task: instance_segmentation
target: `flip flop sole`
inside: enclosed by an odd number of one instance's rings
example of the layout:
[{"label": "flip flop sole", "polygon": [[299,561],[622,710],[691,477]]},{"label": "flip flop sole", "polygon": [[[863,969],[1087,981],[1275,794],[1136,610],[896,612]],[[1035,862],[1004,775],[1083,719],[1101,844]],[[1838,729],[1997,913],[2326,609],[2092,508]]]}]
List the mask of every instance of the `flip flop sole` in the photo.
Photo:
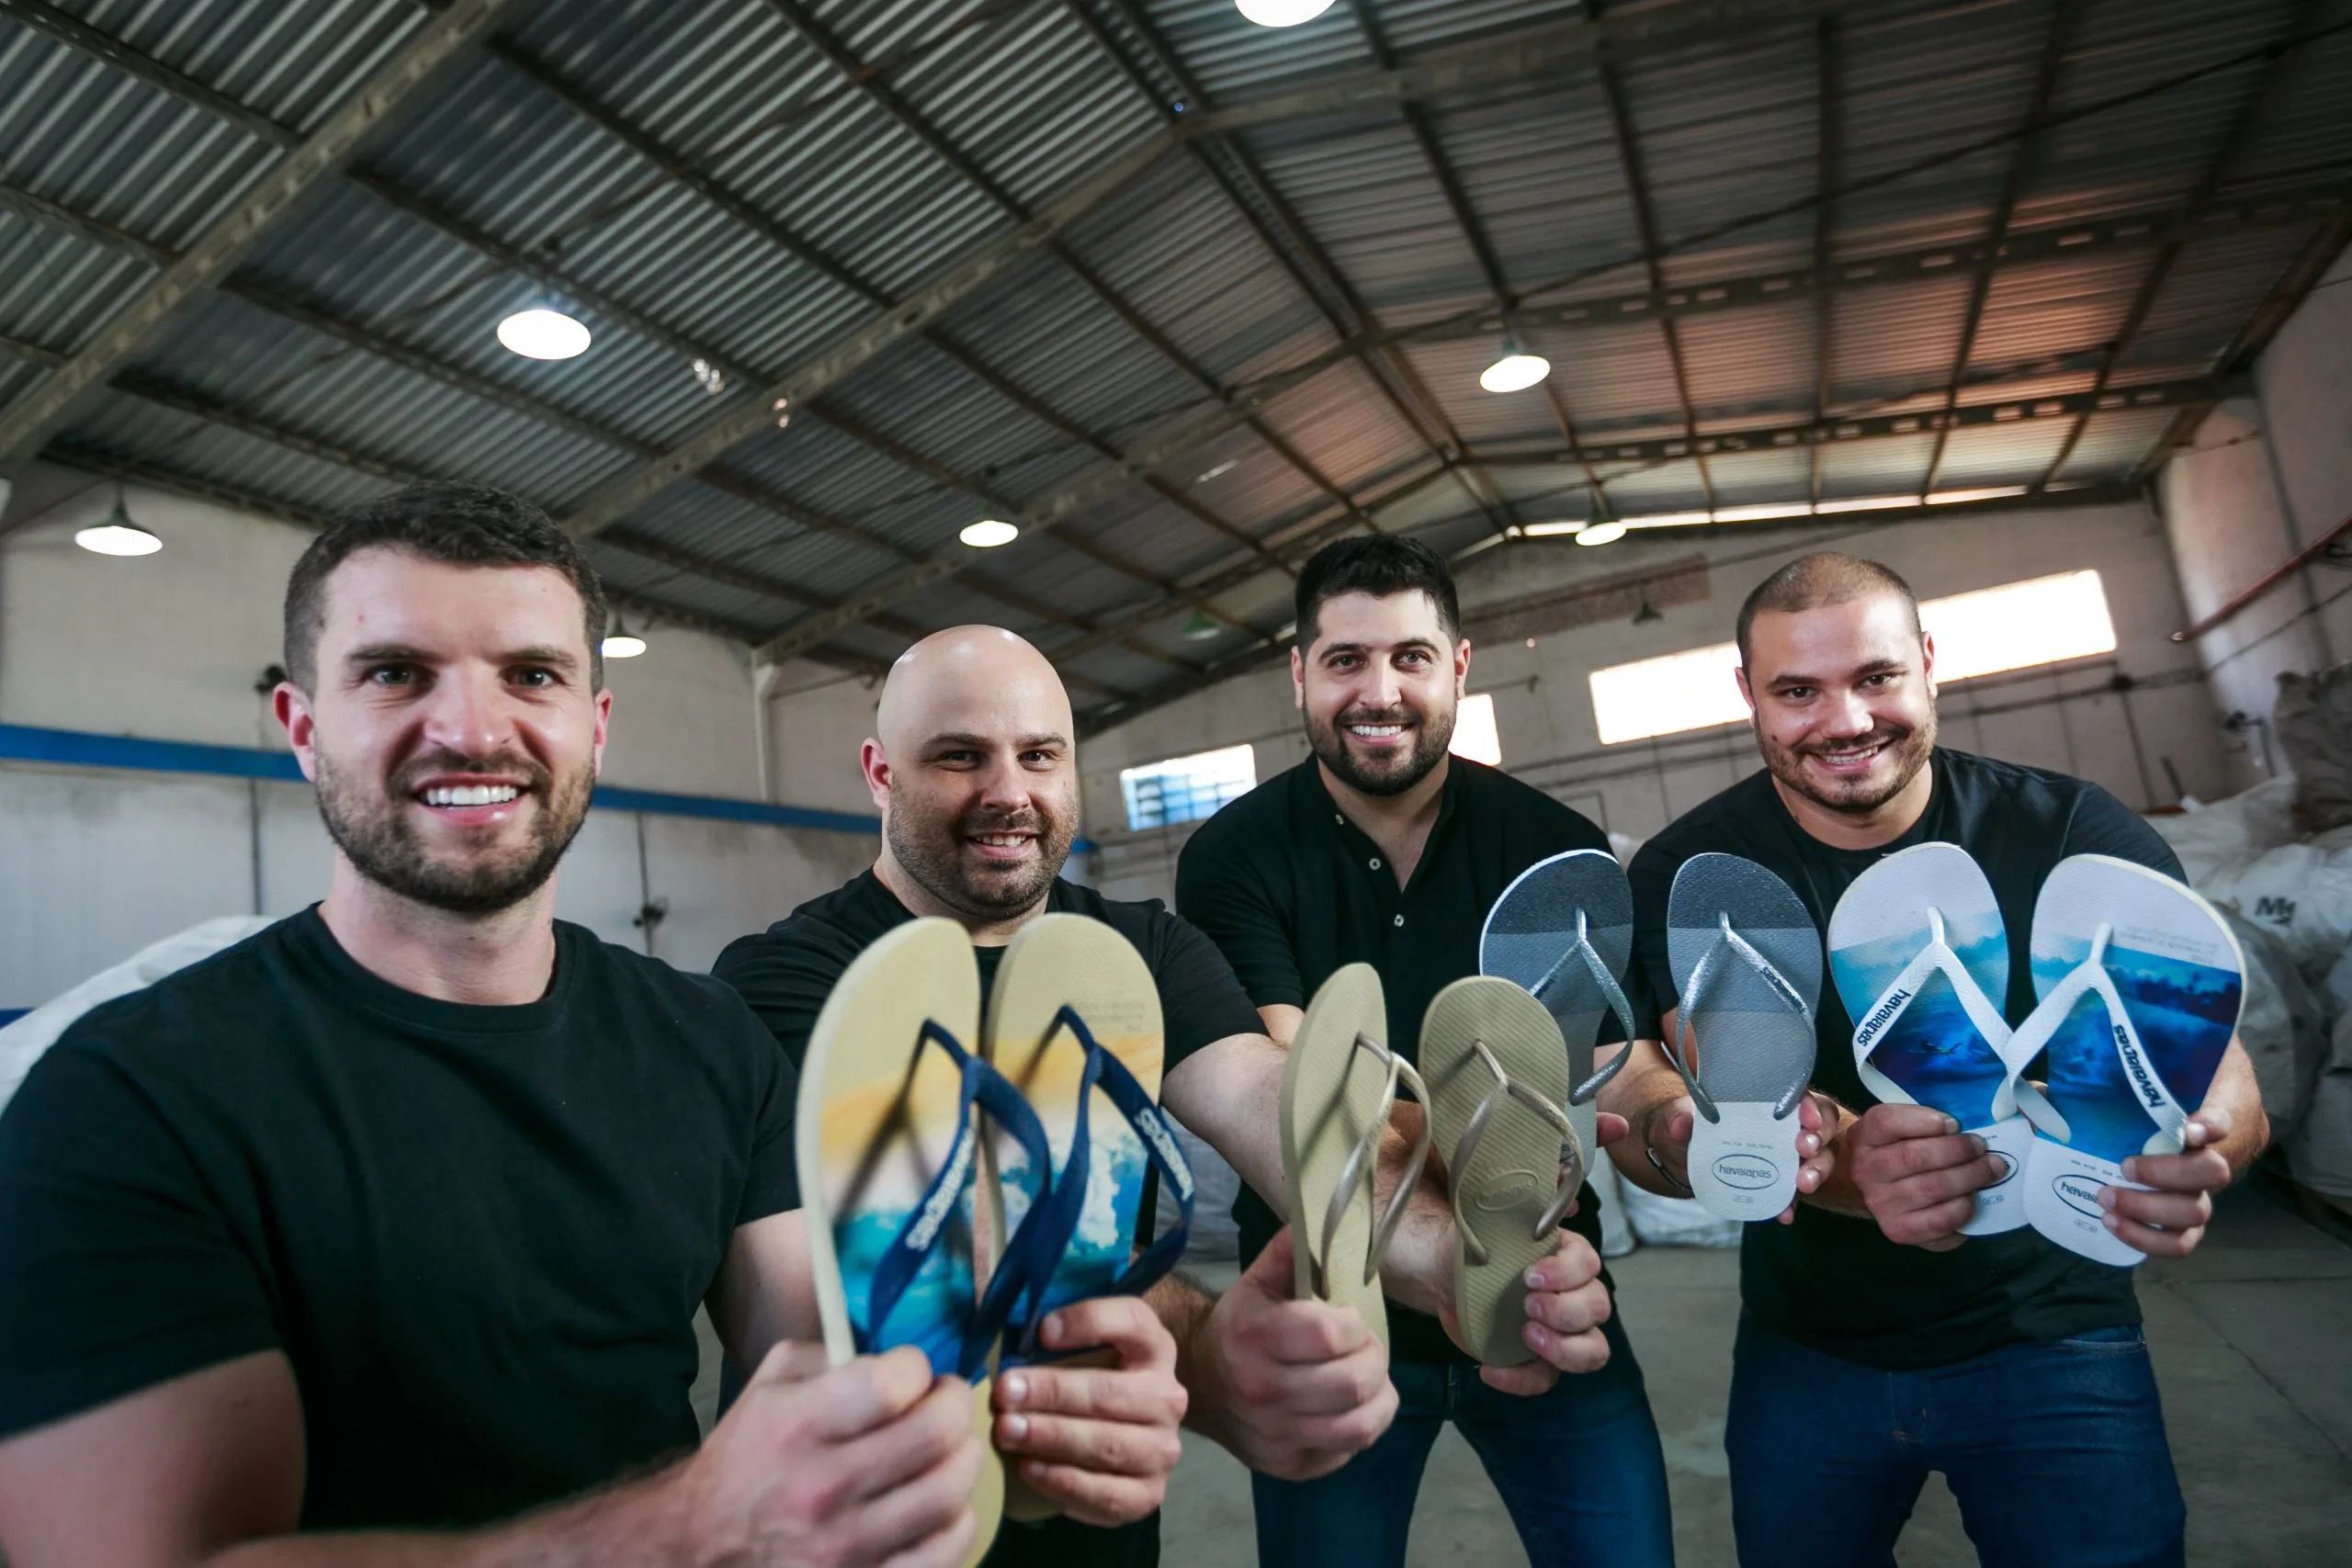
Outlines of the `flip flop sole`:
[{"label": "flip flop sole", "polygon": [[2126,1186],[2119,1167],[2131,1155],[2177,1153],[2181,1141],[2167,1100],[2190,1114],[2202,1104],[2235,1029],[2244,984],[2244,957],[2227,924],[2188,887],[2143,866],[2105,856],[2082,855],[2062,862],[2046,881],[2037,904],[2032,945],[2035,990],[2046,998],[2089,958],[2098,926],[2111,927],[2101,967],[2116,987],[2139,1047],[2124,1050],[2103,996],[2087,990],[2057,1016],[2045,1007],[2019,1029],[2019,1046],[2047,1050],[2046,1102],[2064,1126],[2064,1141],[2043,1129],[2033,1139],[2024,1180],[2027,1215],[2045,1237],[2097,1261],[2130,1268],[2145,1257],[2105,1230],[2098,1189]]},{"label": "flip flop sole", "polygon": [[[1148,966],[1131,942],[1102,922],[1074,914],[1048,913],[1023,927],[1006,949],[988,1001],[985,1052],[993,1065],[1023,1093],[1044,1125],[1057,1170],[1068,1173],[1086,1050],[1068,1030],[1049,1032],[1060,1008],[1069,1005],[1085,1020],[1098,1044],[1120,1060],[1156,1100],[1164,1062],[1163,1023],[1158,991]],[[1139,1141],[1103,1091],[1091,1088],[1088,1121],[1090,1153],[1084,1214],[1044,1294],[1038,1313],[1107,1293],[1132,1254],[1148,1162]],[[1024,1157],[1017,1141],[993,1128],[987,1144],[989,1179],[985,1182],[997,1236],[1009,1236],[1023,1216],[1004,1203],[1005,1195],[1027,1190],[1014,1179]],[[1061,1512],[1014,1474],[1008,1475],[1007,1516],[1024,1522]],[[1106,1356],[1080,1355],[1057,1364],[1114,1364]]]},{"label": "flip flop sole", "polygon": [[[1812,1011],[1822,979],[1822,941],[1808,913],[1785,883],[1761,865],[1726,853],[1693,855],[1678,872],[1668,898],[1669,964],[1679,997],[1691,994],[1693,973],[1706,957],[1711,974],[1700,1017],[1679,1018],[1696,1043],[1698,1083],[1714,1101],[1720,1119],[1695,1118],[1687,1178],[1696,1198],[1715,1215],[1747,1223],[1773,1219],[1790,1204],[1796,1192],[1798,1114],[1773,1117],[1771,1108],[1810,1081],[1817,1043]],[[1802,1014],[1721,938],[1725,919],[1805,1003]]]},{"label": "flip flop sole", "polygon": [[1363,1180],[1331,1238],[1322,1289],[1317,1290],[1312,1245],[1319,1241],[1326,1212],[1352,1151],[1379,1115],[1386,1076],[1370,1055],[1354,1048],[1358,1035],[1386,1044],[1387,1025],[1384,995],[1376,971],[1367,964],[1351,964],[1333,973],[1313,997],[1287,1053],[1279,1106],[1286,1195],[1294,1230],[1296,1296],[1355,1305],[1385,1347],[1389,1330],[1379,1279],[1364,1280],[1374,1221],[1373,1182]]},{"label": "flip flop sole", "polygon": [[[976,1038],[979,1007],[978,975],[966,932],[952,921],[933,919],[901,925],[869,946],[841,976],[812,1028],[797,1100],[796,1163],[806,1216],[813,1280],[828,1357],[837,1366],[857,1356],[851,1303],[865,1301],[877,1262],[952,1154],[962,1082],[943,1054],[916,1047],[924,1022],[935,1022],[965,1043]],[[876,1348],[912,1344],[923,1349],[937,1371],[954,1375],[960,1360],[961,1327],[977,1299],[971,1187],[949,1221],[949,1238],[881,1324]],[[979,1526],[969,1563],[985,1556],[1002,1516],[1005,1475],[992,1446],[991,1382],[983,1376],[973,1386],[973,1424],[987,1457],[972,1497]]]},{"label": "flip flop sole", "polygon": [[[1854,1029],[1857,1074],[1881,1101],[1922,1104],[1947,1113],[1982,1139],[2005,1168],[1999,1181],[1977,1193],[1974,1213],[1961,1235],[2001,1234],[2027,1224],[2018,1176],[2030,1149],[2033,1129],[2015,1111],[2008,1031],[1999,1013],[2010,973],[2007,935],[1996,897],[1976,862],[1957,845],[1930,841],[1880,860],[1849,886],[1831,916],[1828,936],[1831,974]],[[1934,939],[1930,908],[1939,917],[1944,941],[1968,978],[1966,991],[1940,966],[1917,974],[1914,965]]]},{"label": "flip flop sole", "polygon": [[[1465,1169],[1448,1166],[1448,1186],[1486,1254],[1476,1262],[1457,1224],[1455,1306],[1463,1338],[1485,1365],[1515,1366],[1534,1359],[1523,1340],[1526,1269],[1558,1248],[1555,1231],[1537,1231],[1559,1188],[1564,1152],[1559,1129],[1516,1100],[1503,1094],[1491,1112]],[[1559,1107],[1571,1089],[1566,1054],[1554,1016],[1522,987],[1494,976],[1455,980],[1433,998],[1423,1022],[1420,1065],[1430,1089],[1438,1151],[1451,1161],[1477,1107],[1498,1086],[1475,1047],[1482,1043],[1510,1078]]]},{"label": "flip flop sole", "polygon": [[[1621,984],[1632,953],[1634,917],[1631,890],[1624,873],[1612,855],[1597,850],[1566,852],[1532,864],[1507,886],[1488,913],[1480,940],[1480,973],[1508,979],[1534,993],[1550,977],[1553,985],[1538,996],[1556,1021],[1567,1051],[1571,1089],[1592,1077],[1598,1032],[1609,1015],[1609,1005],[1583,963],[1572,958],[1562,967],[1577,939],[1578,910],[1585,912],[1587,939]],[[1590,1100],[1566,1106],[1581,1147],[1596,1147],[1596,1106]]]}]

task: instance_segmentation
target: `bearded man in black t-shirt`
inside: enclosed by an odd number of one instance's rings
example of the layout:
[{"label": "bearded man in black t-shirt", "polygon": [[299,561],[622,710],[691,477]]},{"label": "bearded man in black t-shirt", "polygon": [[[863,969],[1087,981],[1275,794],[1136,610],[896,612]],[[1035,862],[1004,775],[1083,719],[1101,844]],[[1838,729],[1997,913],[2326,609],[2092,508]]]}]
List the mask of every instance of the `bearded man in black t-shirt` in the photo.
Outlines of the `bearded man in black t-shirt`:
[{"label": "bearded man in black t-shirt", "polygon": [[[577,546],[537,510],[492,490],[427,485],[345,513],[305,551],[286,595],[286,679],[273,700],[337,851],[322,903],[76,1022],[33,1068],[0,1121],[0,1551],[15,1568],[143,1568],[233,1557],[239,1564],[962,1563],[975,1534],[970,1392],[908,1348],[829,1370],[819,1335],[794,1176],[795,1070],[736,996],[553,919],[555,868],[587,811],[612,709],[600,675],[605,598]],[[1056,1460],[1035,1482],[1056,1500],[1148,1512],[1159,1491],[1133,1452],[1166,1452],[1182,1400],[1166,1331],[1139,1314],[1137,1367],[1087,1375],[1121,1402],[1110,1417],[1060,1420],[1046,1447],[1015,1434],[1003,1447]],[[696,1453],[695,1309],[705,1303],[746,1391]],[[1030,1373],[1039,1404],[1069,1403],[1063,1371]]]},{"label": "bearded man in black t-shirt", "polygon": [[[797,1065],[826,998],[842,972],[874,941],[919,915],[956,919],[971,936],[984,992],[1014,933],[1046,911],[1072,912],[1109,923],[1136,948],[1153,976],[1164,1020],[1164,1100],[1182,1121],[1216,1130],[1232,1118],[1203,1115],[1209,1104],[1256,1114],[1263,1137],[1227,1147],[1230,1157],[1261,1166],[1275,1145],[1273,1113],[1283,1060],[1222,955],[1199,931],[1158,903],[1111,900],[1060,877],[1074,839],[1080,808],[1072,709],[1054,668],[1032,645],[1002,628],[971,626],[937,633],[914,645],[891,670],[860,763],[885,827],[875,866],[767,930],[729,945],[713,972],[741,993]],[[1287,1236],[1216,1299],[1180,1274],[1159,1282],[1142,1298],[1077,1303],[1047,1319],[1049,1347],[1120,1346],[1110,1330],[1129,1314],[1158,1316],[1174,1337],[1189,1404],[1184,1419],[1261,1472],[1300,1479],[1331,1471],[1380,1436],[1396,1407],[1381,1345],[1353,1309],[1294,1299]],[[1133,1482],[1109,1473],[1090,1478],[1057,1520],[1004,1525],[989,1568],[1144,1568],[1159,1560],[1158,1518],[1106,1529],[1135,1516]],[[998,1381],[1020,1398],[1001,1419],[1052,1427],[1064,1413],[1023,1371]],[[1051,1455],[1032,1455],[1023,1473],[1034,1479]]]},{"label": "bearded man in black t-shirt", "polygon": [[[1849,1019],[1833,987],[1822,987],[1812,1100],[1832,1130],[1826,1147],[1812,1146],[1787,1223],[1746,1226],[1741,1262],[1743,1305],[1725,1439],[1743,1568],[1883,1565],[1929,1470],[1943,1472],[1983,1558],[2007,1564],[2161,1564],[2182,1561],[2184,1514],[2128,1271],[2086,1260],[2027,1229],[1962,1239],[1977,1192],[2007,1174],[1999,1158],[1933,1108],[1878,1103],[1858,1078]],[[1957,843],[1981,864],[1996,896],[2012,950],[2005,1015],[2014,1026],[2034,1008],[2029,935],[2041,883],[2065,856],[2098,852],[2181,876],[2163,840],[2097,784],[1938,747],[1933,652],[1908,586],[1883,565],[1819,553],[1783,566],[1753,592],[1738,615],[1739,674],[1766,768],[1691,811],[1649,841],[1634,859],[1636,1055],[1600,1102],[1628,1118],[1633,1134],[1611,1150],[1624,1177],[1654,1190],[1684,1195],[1693,1104],[1657,1043],[1678,1027],[1665,916],[1674,873],[1695,853],[1726,852],[1758,862],[1786,880],[1823,931],[1844,888],[1883,856],[1926,840]],[[2179,1258],[2196,1247],[2220,1190],[2261,1149],[2267,1129],[2249,1061],[2233,1040],[2179,1156],[2134,1157],[2103,1198],[2109,1232],[2148,1255]]]}]

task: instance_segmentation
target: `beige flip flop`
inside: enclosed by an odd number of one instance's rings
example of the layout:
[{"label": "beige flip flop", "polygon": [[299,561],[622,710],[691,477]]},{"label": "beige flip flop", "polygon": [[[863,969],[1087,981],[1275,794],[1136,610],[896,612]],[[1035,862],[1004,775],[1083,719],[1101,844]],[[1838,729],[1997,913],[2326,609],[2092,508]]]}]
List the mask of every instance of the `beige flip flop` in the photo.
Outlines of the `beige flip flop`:
[{"label": "beige flip flop", "polygon": [[946,919],[926,918],[891,931],[859,955],[837,981],[812,1030],[798,1090],[796,1153],[815,1289],[828,1356],[834,1365],[909,1343],[923,1349],[936,1371],[971,1377],[974,1428],[987,1456],[972,1498],[979,1527],[968,1562],[978,1562],[995,1538],[1003,1511],[1006,1473],[991,1445],[993,1352],[974,1371],[966,1348],[978,1307],[986,1242],[973,1234],[980,1118],[966,1106],[959,1055],[977,1035],[980,1007],[977,969],[964,929]]},{"label": "beige flip flop", "polygon": [[[1051,1150],[1057,1184],[1074,1176],[1084,1182],[1083,1214],[1074,1235],[1034,1295],[1025,1294],[1007,1340],[1058,1306],[1118,1292],[1133,1253],[1149,1152],[1104,1087],[1086,1084],[1087,1049],[1079,1035],[1061,1022],[1064,1008],[1073,1010],[1098,1045],[1124,1066],[1148,1099],[1157,1102],[1164,1059],[1163,1022],[1158,990],[1147,964],[1132,943],[1107,924],[1076,914],[1048,913],[1022,927],[1003,953],[988,1002],[984,1051],[990,1063],[1024,1095],[1041,1118]],[[984,1145],[990,1176],[982,1188],[997,1207],[995,1235],[1009,1235],[1023,1216],[1001,1205],[1009,1184],[997,1176],[1015,1173],[1025,1157],[1018,1141],[997,1128]],[[1060,1511],[1014,1475],[1009,1477],[1007,1514],[1019,1521],[1044,1518]],[[1083,1091],[1086,1100],[1087,1169],[1073,1174],[1070,1158]],[[1107,1353],[1059,1359],[1057,1365],[1111,1364]]]},{"label": "beige flip flop", "polygon": [[1433,998],[1424,1020],[1419,1055],[1431,1089],[1430,1118],[1447,1169],[1456,1230],[1456,1310],[1464,1340],[1483,1364],[1510,1367],[1534,1359],[1521,1338],[1528,1268],[1557,1248],[1557,1226],[1585,1179],[1585,1156],[1564,1105],[1571,1089],[1568,1055],[1555,1019],[1526,989],[1498,976],[1470,976],[1447,986]]},{"label": "beige flip flop", "polygon": [[1421,1077],[1388,1047],[1385,998],[1376,970],[1361,962],[1340,968],[1317,991],[1288,1049],[1280,1105],[1285,1189],[1294,1234],[1296,1296],[1356,1306],[1385,1347],[1388,1325],[1378,1275],[1379,1261],[1408,1205],[1431,1144],[1427,1124],[1385,1213],[1374,1214],[1374,1180],[1378,1148],[1402,1082],[1426,1101]]}]

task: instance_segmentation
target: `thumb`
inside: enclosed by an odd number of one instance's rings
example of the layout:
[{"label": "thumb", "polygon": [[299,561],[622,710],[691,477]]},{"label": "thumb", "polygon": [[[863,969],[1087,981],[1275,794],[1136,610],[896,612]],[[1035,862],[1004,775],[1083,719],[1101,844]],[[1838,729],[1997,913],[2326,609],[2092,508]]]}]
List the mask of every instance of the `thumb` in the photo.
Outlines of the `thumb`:
[{"label": "thumb", "polygon": [[1287,1301],[1295,1297],[1295,1255],[1293,1227],[1285,1225],[1277,1232],[1240,1278],[1238,1283],[1245,1284],[1273,1299]]}]

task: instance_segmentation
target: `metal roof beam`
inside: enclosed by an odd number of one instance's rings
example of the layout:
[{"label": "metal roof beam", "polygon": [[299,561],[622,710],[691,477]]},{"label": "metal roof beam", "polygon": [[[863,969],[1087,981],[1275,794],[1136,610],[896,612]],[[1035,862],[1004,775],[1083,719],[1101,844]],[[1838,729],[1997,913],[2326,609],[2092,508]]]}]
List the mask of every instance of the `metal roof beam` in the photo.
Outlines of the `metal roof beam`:
[{"label": "metal roof beam", "polygon": [[0,415],[0,475],[30,459],[79,400],[120,368],[164,326],[222,278],[266,231],[311,189],[334,176],[367,137],[413,104],[458,54],[482,36],[514,0],[450,0],[330,114],[316,130],[262,175],[173,264],[153,279],[70,359]]},{"label": "metal roof beam", "polygon": [[[1815,276],[1829,276],[1839,151],[1838,133],[1844,102],[1838,78],[1839,55],[1837,17],[1825,15],[1816,21],[1816,189],[1818,196],[1813,235],[1812,269]],[[1815,420],[1825,420],[1834,400],[1833,294],[1826,288],[1814,294]],[[1822,449],[1815,447],[1809,464],[1809,500],[1818,502],[1823,479]]]},{"label": "metal roof beam", "polygon": [[[1995,204],[1983,254],[1973,269],[1944,400],[1948,409],[1957,404],[1985,310],[2001,243],[2037,164],[2041,139],[2035,130],[2047,117],[2068,45],[2085,8],[2084,0],[2056,0],[2035,77],[2009,165]],[[1923,491],[1933,491],[1948,446],[1949,427],[1937,432],[1921,486]]]},{"label": "metal roof beam", "polygon": [[[2298,0],[2290,10],[2286,28],[2258,70],[2253,86],[2226,130],[2185,207],[2191,221],[2210,204],[2301,56],[2321,15],[2321,0]],[[2104,388],[2147,318],[2184,245],[2181,238],[2172,238],[2159,247],[2121,323],[2110,342],[2095,377],[2095,388]],[[2087,428],[2091,414],[2086,412],[2071,428],[2034,486],[2037,492],[2047,489],[2063,471]]]}]

